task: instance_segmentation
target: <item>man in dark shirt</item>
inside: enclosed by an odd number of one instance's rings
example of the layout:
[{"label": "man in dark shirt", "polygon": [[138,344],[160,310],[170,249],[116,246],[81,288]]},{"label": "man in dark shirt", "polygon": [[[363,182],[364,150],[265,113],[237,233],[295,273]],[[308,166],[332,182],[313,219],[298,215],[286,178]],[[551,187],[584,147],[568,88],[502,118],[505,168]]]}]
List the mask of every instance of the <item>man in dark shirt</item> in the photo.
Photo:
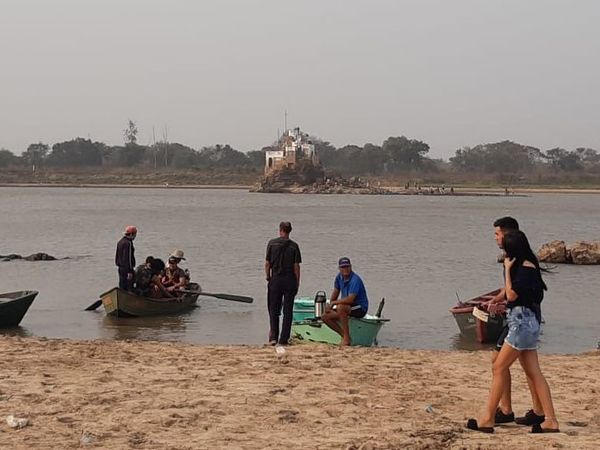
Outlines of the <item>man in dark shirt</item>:
[{"label": "man in dark shirt", "polygon": [[[269,342],[273,345],[288,345],[290,337],[293,311],[294,298],[298,290],[300,279],[300,272],[301,254],[298,244],[289,238],[292,227],[290,222],[281,222],[279,226],[279,237],[269,241],[266,252],[265,273],[268,284],[268,307],[270,322]],[[283,307],[283,319],[281,335],[279,331],[279,318]]]},{"label": "man in dark shirt", "polygon": [[137,233],[137,228],[134,226],[126,226],[124,236],[118,241],[115,258],[115,263],[118,268],[119,280],[119,288],[129,291],[133,291],[134,274],[136,262],[135,259],[135,251],[133,241],[136,237]]}]

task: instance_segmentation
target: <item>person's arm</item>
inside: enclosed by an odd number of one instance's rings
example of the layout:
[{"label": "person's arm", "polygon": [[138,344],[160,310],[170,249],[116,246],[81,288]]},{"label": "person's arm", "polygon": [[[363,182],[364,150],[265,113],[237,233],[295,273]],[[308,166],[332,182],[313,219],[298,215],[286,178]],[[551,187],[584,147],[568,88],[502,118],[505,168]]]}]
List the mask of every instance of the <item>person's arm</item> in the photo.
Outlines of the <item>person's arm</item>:
[{"label": "person's arm", "polygon": [[266,259],[264,266],[266,281],[270,281],[271,277],[271,265],[269,261],[267,260]]},{"label": "person's arm", "polygon": [[294,273],[297,281],[297,285],[299,288],[300,282],[300,273],[301,275],[300,265],[299,263],[295,263],[294,266]]},{"label": "person's arm", "polygon": [[330,303],[337,300],[340,292],[338,288],[336,287],[335,286],[331,294],[330,299]]},{"label": "person's arm", "polygon": [[174,297],[163,285],[161,281],[159,276],[156,276],[154,280],[154,282],[158,289],[161,294],[166,297]]},{"label": "person's arm", "polygon": [[513,302],[518,298],[518,294],[513,289],[513,282],[510,270],[516,260],[514,258],[510,259],[506,257],[504,261],[505,273],[505,288],[506,298],[508,302]]},{"label": "person's arm", "polygon": [[491,298],[488,302],[488,304],[503,303],[506,299],[506,292],[504,287],[502,287],[499,293]]}]

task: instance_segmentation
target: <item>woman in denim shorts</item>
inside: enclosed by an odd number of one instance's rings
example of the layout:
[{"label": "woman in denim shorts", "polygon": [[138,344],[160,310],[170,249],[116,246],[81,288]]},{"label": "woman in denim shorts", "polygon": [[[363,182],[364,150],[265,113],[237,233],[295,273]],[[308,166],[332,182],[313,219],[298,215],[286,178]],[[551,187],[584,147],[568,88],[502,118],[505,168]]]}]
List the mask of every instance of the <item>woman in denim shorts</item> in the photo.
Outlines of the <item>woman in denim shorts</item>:
[{"label": "woman in denim shorts", "polygon": [[541,315],[540,306],[546,286],[542,279],[539,263],[524,233],[516,229],[504,233],[503,245],[506,255],[504,262],[505,272],[505,288],[508,309],[507,318],[509,330],[500,352],[493,365],[492,385],[485,411],[479,420],[471,419],[467,422],[467,428],[487,433],[494,433],[495,414],[504,388],[510,366],[518,359],[526,374],[533,382],[536,393],[540,400],[545,417],[543,422],[532,427],[531,433],[541,433],[560,432],[554,409],[548,384],[540,369],[537,352],[537,343],[540,331]]}]

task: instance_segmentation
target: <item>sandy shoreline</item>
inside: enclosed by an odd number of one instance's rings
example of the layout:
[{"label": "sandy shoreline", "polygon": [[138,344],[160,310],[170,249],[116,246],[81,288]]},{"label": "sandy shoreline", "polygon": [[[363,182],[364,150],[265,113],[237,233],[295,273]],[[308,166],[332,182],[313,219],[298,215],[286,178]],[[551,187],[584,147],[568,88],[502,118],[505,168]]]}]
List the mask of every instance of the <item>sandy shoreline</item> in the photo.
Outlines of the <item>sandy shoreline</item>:
[{"label": "sandy shoreline", "polygon": [[[495,435],[484,435],[463,429],[464,422],[483,406],[490,379],[489,352],[410,351],[387,348],[359,348],[345,349],[307,344],[289,347],[284,360],[278,359],[273,347],[219,346],[196,346],[178,343],[51,340],[2,336],[0,340],[0,448],[79,448],[210,449],[302,448],[331,449],[460,448],[597,448],[600,431],[599,392],[600,352],[594,351],[578,355],[542,355],[540,361],[551,385],[563,434],[541,436],[528,434],[527,429],[513,425],[498,427]],[[522,370],[517,367],[513,373],[515,410],[524,413],[529,403]],[[10,415],[30,418],[30,425],[20,430],[10,429],[4,419]]]}]

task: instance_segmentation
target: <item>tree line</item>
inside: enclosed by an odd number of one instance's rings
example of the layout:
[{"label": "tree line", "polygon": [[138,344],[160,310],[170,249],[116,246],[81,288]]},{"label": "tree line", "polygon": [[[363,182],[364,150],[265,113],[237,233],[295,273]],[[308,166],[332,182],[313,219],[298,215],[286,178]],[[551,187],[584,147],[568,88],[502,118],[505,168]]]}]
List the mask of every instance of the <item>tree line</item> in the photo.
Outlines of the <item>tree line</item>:
[{"label": "tree line", "polygon": [[[448,161],[428,157],[429,145],[422,141],[401,136],[387,138],[381,145],[367,144],[363,146],[348,145],[338,148],[326,141],[313,136],[312,142],[316,147],[322,166],[327,170],[350,176],[388,176],[412,174],[475,174],[520,177],[543,173],[544,175],[587,174],[597,178],[600,174],[600,154],[592,148],[577,148],[573,150],[555,148],[544,151],[537,148],[509,141],[459,148]],[[32,143],[20,157],[5,149],[0,149],[0,167],[67,168],[89,167],[94,168],[132,168],[141,167],[158,169],[162,168],[179,169],[237,169],[261,172],[265,162],[264,151],[277,148],[277,142],[260,150],[245,152],[237,150],[226,144],[203,147],[197,150],[182,144],[163,141],[150,145],[140,145],[137,141],[137,127],[131,120],[124,134],[124,145],[112,146],[80,137],[50,146],[44,143]]]}]

